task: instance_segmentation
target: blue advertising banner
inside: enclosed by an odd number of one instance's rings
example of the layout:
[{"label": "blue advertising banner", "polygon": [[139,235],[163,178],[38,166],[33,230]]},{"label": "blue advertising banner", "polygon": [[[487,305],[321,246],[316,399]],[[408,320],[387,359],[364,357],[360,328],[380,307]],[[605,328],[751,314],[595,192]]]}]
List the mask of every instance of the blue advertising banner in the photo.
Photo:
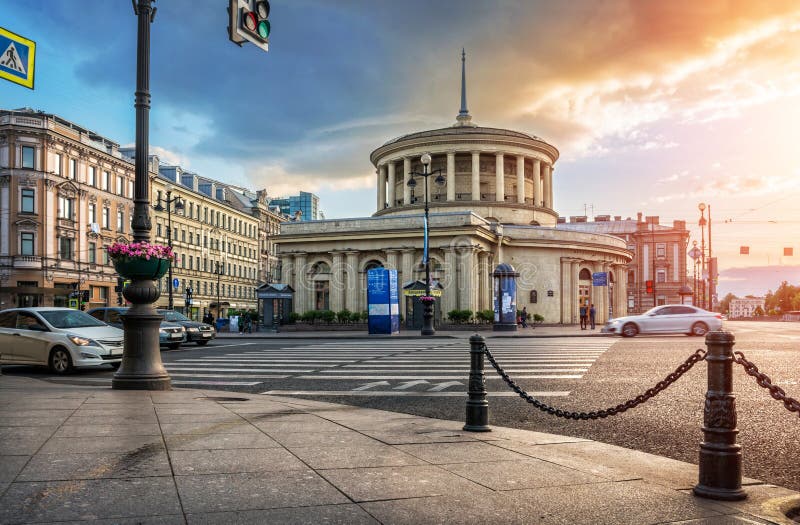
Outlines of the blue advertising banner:
[{"label": "blue advertising banner", "polygon": [[596,272],[592,274],[592,286],[608,286],[607,278],[608,274],[605,272]]},{"label": "blue advertising banner", "polygon": [[390,334],[399,332],[399,296],[397,270],[388,270],[384,268],[376,268],[368,271],[367,280],[368,326],[370,334]]}]

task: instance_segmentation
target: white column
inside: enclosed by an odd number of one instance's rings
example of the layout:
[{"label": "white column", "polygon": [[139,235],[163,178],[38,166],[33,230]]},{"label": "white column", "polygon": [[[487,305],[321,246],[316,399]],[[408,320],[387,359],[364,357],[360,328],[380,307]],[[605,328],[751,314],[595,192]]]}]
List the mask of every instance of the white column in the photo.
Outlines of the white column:
[{"label": "white column", "polygon": [[534,205],[538,207],[542,206],[541,183],[541,161],[538,159],[533,159],[533,171],[532,175],[533,185],[533,195]]},{"label": "white column", "polygon": [[351,311],[359,311],[358,298],[359,289],[358,274],[358,251],[351,251],[346,253],[346,264],[345,268],[346,278],[346,308]]},{"label": "white column", "polygon": [[447,246],[443,248],[444,254],[445,278],[441,284],[443,285],[443,294],[441,302],[443,318],[451,311],[458,308],[458,292],[459,290],[457,276],[457,258],[455,248]]},{"label": "white column", "polygon": [[[290,254],[280,254],[281,264],[281,269],[280,282],[288,284],[296,290],[296,285],[293,274],[294,268],[294,257]],[[297,305],[297,296],[295,292],[293,303],[293,311],[298,312]],[[209,294],[215,298],[216,298],[216,294]],[[212,263],[212,270],[213,268],[213,261],[209,261]]]},{"label": "white column", "polygon": [[504,174],[504,153],[496,153],[496,167],[495,200],[499,202],[505,202]]},{"label": "white column", "polygon": [[344,296],[346,289],[342,273],[343,261],[343,252],[331,252],[332,260],[330,286],[330,306],[332,311],[337,312],[344,308]]},{"label": "white column", "polygon": [[[42,232],[45,236],[45,252],[44,256],[48,258],[57,258],[57,248],[55,244],[55,237],[57,216],[56,205],[56,192],[54,186],[45,181],[43,189],[45,192],[45,204],[46,222],[47,228]],[[98,200],[98,219],[101,219],[103,203]]]},{"label": "white column", "polygon": [[517,155],[517,202],[521,204],[525,204],[525,157],[522,155]]},{"label": "white column", "polygon": [[455,201],[456,199],[455,167],[455,152],[447,152],[447,201]]},{"label": "white column", "polygon": [[303,253],[299,253],[295,255],[295,264],[294,268],[295,272],[295,293],[296,309],[300,314],[308,310],[308,283],[306,267],[307,254]]},{"label": "white column", "polygon": [[472,152],[472,161],[471,165],[472,169],[471,177],[471,181],[472,201],[480,201],[480,152]]},{"label": "white column", "polygon": [[403,160],[403,173],[404,177],[403,181],[404,201],[404,205],[408,205],[411,204],[411,191],[408,185],[411,170],[410,165],[411,163],[410,158],[406,157]]},{"label": "white column", "polygon": [[543,192],[544,193],[545,207],[551,210],[553,206],[552,177],[552,172],[553,168],[552,165],[545,165],[545,175],[544,184],[545,188]]},{"label": "white column", "polygon": [[389,207],[396,207],[396,184],[395,165],[395,161],[388,161],[388,199]]},{"label": "white column", "polygon": [[570,314],[571,324],[576,324],[580,321],[578,318],[579,314],[578,293],[579,289],[578,282],[578,273],[580,266],[580,261],[576,260],[571,261],[570,278],[570,298],[569,302],[570,306]]},{"label": "white column", "polygon": [[[404,249],[402,252],[402,275],[399,280],[401,289],[400,293],[402,294],[402,287],[406,284],[413,280],[413,266],[415,249]],[[401,299],[401,304],[402,314],[405,319],[406,316],[407,309],[406,304],[406,299],[404,295]]]},{"label": "white column", "polygon": [[474,299],[476,286],[475,277],[475,270],[474,251],[472,247],[459,248],[459,289],[461,293],[459,300],[459,309],[463,309],[476,310],[476,305]]},{"label": "white column", "polygon": [[569,301],[571,284],[570,274],[571,268],[571,263],[567,260],[562,259],[560,262],[560,302],[561,306],[560,321],[563,324],[571,324],[571,315],[570,310],[571,306]]},{"label": "white column", "polygon": [[[13,233],[9,227],[10,223],[9,216],[11,208],[10,203],[10,178],[4,178],[0,183],[0,209],[4,210],[0,214],[0,255],[7,256],[10,254],[10,249],[9,240],[11,235],[17,235],[16,228]],[[39,230],[38,234],[47,236],[47,232]],[[36,239],[36,247],[40,246],[41,239]],[[42,256],[41,250],[36,249],[35,253]],[[38,203],[36,203],[37,207],[37,211],[41,214],[41,210],[38,210]]]},{"label": "white column", "polygon": [[385,208],[386,198],[386,165],[384,164],[379,166],[378,173],[378,180],[377,203],[377,211],[383,210]]},{"label": "white column", "polygon": [[483,251],[478,253],[478,278],[480,285],[478,305],[478,310],[486,310],[492,308],[492,279],[491,274],[492,270],[491,265],[491,252],[487,251]]}]

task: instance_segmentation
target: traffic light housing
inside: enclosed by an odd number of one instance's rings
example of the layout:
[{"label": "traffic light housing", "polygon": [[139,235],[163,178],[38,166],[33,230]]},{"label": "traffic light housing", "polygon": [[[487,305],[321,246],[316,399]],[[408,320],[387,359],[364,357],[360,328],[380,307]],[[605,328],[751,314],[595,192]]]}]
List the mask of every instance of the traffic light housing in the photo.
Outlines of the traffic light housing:
[{"label": "traffic light housing", "polygon": [[653,285],[654,285],[654,281],[652,280],[646,280],[646,293],[651,294],[654,292]]},{"label": "traffic light housing", "polygon": [[271,25],[269,20],[270,4],[268,0],[229,0],[228,10],[229,14],[229,39],[240,46],[247,41],[268,52],[269,37],[271,30]]}]

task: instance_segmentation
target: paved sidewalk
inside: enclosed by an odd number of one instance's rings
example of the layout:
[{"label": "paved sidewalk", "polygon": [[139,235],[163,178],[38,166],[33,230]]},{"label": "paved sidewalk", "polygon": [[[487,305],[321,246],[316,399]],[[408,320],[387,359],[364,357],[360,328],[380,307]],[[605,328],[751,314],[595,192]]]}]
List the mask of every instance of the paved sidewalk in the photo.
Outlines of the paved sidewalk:
[{"label": "paved sidewalk", "polygon": [[[515,332],[494,332],[490,330],[467,330],[437,331],[434,337],[439,338],[468,338],[477,332],[487,338],[502,337],[608,337],[613,337],[600,332],[602,327],[598,326],[596,330],[581,330],[579,326],[561,325],[539,326],[535,328],[520,328]],[[278,339],[311,338],[348,338],[352,339],[373,338],[421,338],[419,330],[401,330],[399,334],[390,336],[386,335],[371,335],[365,330],[312,330],[302,331],[258,332],[242,334],[235,332],[219,332],[217,338]]]},{"label": "paved sidewalk", "polygon": [[300,399],[181,389],[164,393],[63,386],[27,378],[0,376],[0,523],[72,523],[86,521],[105,524],[366,523],[409,524],[448,523],[640,524],[657,523],[728,524],[781,523],[779,508],[799,495],[789,490],[747,479],[748,500],[725,504],[696,498],[689,492],[697,478],[697,466],[578,438],[500,428],[479,435],[461,431],[462,423]]}]

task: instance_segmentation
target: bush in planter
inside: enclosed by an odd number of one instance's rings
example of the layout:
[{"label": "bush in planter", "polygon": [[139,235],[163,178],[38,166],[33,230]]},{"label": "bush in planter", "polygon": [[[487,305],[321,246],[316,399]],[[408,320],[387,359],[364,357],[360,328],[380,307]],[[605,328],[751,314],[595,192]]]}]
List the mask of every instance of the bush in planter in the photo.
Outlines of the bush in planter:
[{"label": "bush in planter", "polygon": [[319,316],[322,320],[328,324],[330,324],[336,320],[337,315],[335,312],[328,310],[324,310],[319,312]]},{"label": "bush in planter", "polygon": [[318,312],[315,310],[310,310],[303,313],[300,318],[302,321],[310,324],[314,324],[314,323],[318,317]]},{"label": "bush in planter", "polygon": [[336,313],[336,317],[338,322],[343,324],[347,323],[351,321],[351,313],[348,309],[343,309]]},{"label": "bush in planter", "polygon": [[289,324],[294,324],[301,318],[300,314],[299,314],[295,312],[289,312],[287,320]]},{"label": "bush in planter", "polygon": [[468,322],[472,318],[473,312],[470,310],[451,310],[447,315],[448,319],[455,324],[462,324]]},{"label": "bush in planter", "polygon": [[351,312],[350,315],[350,322],[354,323],[358,323],[360,321],[361,317],[361,316],[360,312]]},{"label": "bush in planter", "polygon": [[492,323],[494,320],[494,310],[483,310],[475,313],[477,314],[475,316],[478,321],[485,323]]},{"label": "bush in planter", "polygon": [[538,314],[533,314],[533,323],[536,324],[541,324],[544,322],[544,318],[542,315]]}]

